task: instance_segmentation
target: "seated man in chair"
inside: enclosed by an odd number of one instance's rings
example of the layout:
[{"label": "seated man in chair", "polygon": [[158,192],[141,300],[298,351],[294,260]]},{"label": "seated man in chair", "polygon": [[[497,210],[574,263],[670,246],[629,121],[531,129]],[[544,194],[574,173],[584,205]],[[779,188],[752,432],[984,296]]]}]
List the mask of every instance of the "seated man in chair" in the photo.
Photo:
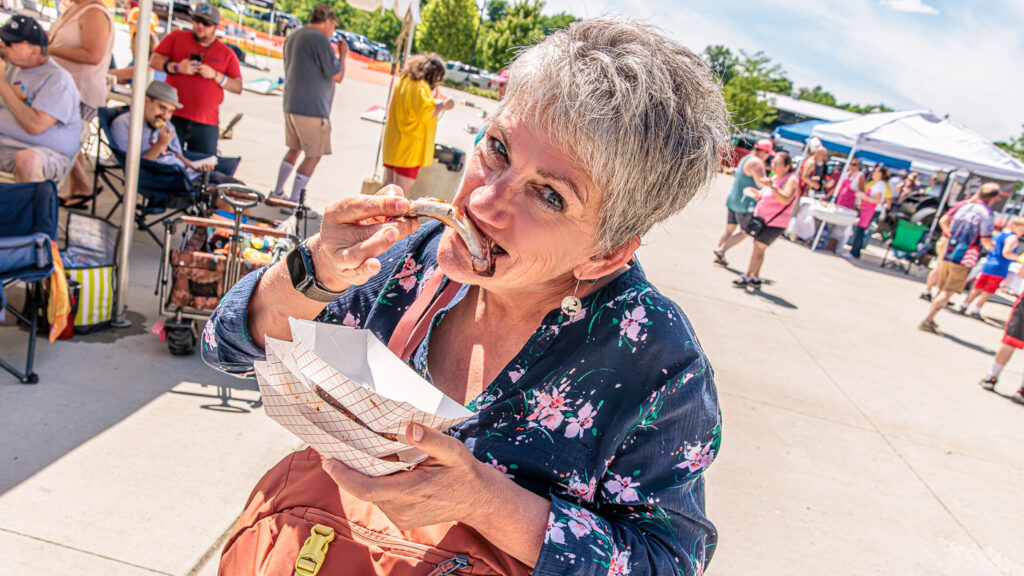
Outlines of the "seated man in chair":
[{"label": "seated man in chair", "polygon": [[48,57],[48,37],[35,19],[21,15],[14,15],[0,30],[0,104],[0,170],[14,173],[18,182],[50,180],[60,181],[68,174],[81,143],[82,129],[79,92],[70,73]]},{"label": "seated man in chair", "polygon": [[[189,180],[194,182],[201,178],[203,172],[209,172],[209,184],[212,186],[225,183],[238,183],[238,180],[227,174],[215,171],[213,163],[198,164],[183,155],[182,148],[173,125],[170,121],[173,112],[181,107],[176,88],[160,81],[152,81],[146,91],[142,135],[142,158],[163,164],[179,166],[185,171]],[[130,113],[121,113],[111,123],[110,128],[112,143],[115,147],[123,150],[127,149],[130,131]]]}]

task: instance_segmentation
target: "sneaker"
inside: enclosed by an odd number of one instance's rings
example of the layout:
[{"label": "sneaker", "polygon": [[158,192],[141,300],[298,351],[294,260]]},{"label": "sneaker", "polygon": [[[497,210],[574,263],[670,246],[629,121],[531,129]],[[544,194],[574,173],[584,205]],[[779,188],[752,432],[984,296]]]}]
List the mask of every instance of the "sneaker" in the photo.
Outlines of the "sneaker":
[{"label": "sneaker", "polygon": [[844,252],[840,254],[841,257],[847,259],[854,259],[853,253],[849,252]]},{"label": "sneaker", "polygon": [[979,381],[979,386],[988,391],[994,391],[997,384],[997,378],[986,378]]},{"label": "sneaker", "polygon": [[938,325],[933,321],[923,321],[919,324],[918,329],[923,331],[928,332],[935,334],[939,334]]},{"label": "sneaker", "polygon": [[979,320],[984,320],[980,312],[980,310],[976,311],[970,311],[966,312],[966,316]]},{"label": "sneaker", "polygon": [[1024,389],[1018,389],[1011,397],[1012,401],[1019,404],[1024,404]]},{"label": "sneaker", "polygon": [[723,266],[728,266],[728,262],[726,260],[724,256],[724,252],[719,251],[714,249],[713,253],[714,257],[714,263]]},{"label": "sneaker", "polygon": [[932,294],[929,292],[922,292],[919,296],[919,298],[925,301],[930,302],[932,301]]},{"label": "sneaker", "polygon": [[760,288],[762,284],[762,280],[759,278],[753,278],[751,279],[750,280],[750,285],[756,289],[760,289]]},{"label": "sneaker", "polygon": [[967,315],[968,310],[966,306],[962,306],[956,309],[957,314],[958,313],[961,315]]},{"label": "sneaker", "polygon": [[753,283],[752,279],[744,277],[740,277],[742,278],[737,279],[732,282],[733,286],[739,288],[745,288]]}]

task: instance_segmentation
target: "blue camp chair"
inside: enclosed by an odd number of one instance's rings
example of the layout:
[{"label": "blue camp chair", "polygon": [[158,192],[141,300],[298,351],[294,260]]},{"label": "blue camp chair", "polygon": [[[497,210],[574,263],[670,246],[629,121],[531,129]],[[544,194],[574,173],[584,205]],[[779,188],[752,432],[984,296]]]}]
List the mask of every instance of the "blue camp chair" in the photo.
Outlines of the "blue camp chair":
[{"label": "blue camp chair", "polygon": [[[194,185],[182,167],[141,159],[138,190],[139,201],[136,207],[135,221],[139,229],[145,230],[161,246],[163,240],[151,229],[161,222],[182,213],[198,215],[206,209],[205,202],[212,202],[212,195],[206,194],[205,185]],[[101,181],[114,192],[118,200],[105,217],[108,221],[124,200],[120,191],[125,185],[126,152],[113,144],[110,127],[115,118],[129,111],[129,107],[108,108],[102,107],[97,110],[101,134],[101,145],[97,147],[97,158],[94,179],[94,199],[102,189]],[[216,170],[229,175],[235,175],[240,158],[219,158]],[[99,160],[102,148],[108,149],[116,161],[116,167],[104,166]],[[191,160],[202,159],[208,155],[186,151],[182,153]],[[95,216],[95,201],[92,209]],[[161,215],[153,220],[149,217]]]},{"label": "blue camp chair", "polygon": [[[38,383],[38,375],[33,372],[36,334],[40,313],[45,314],[45,298],[43,294],[43,283],[51,274],[54,266],[50,241],[56,240],[58,228],[58,206],[56,185],[51,181],[25,183],[0,183],[0,317],[5,310],[29,325],[26,367],[23,373],[0,357],[0,367],[14,375],[24,384]],[[26,285],[26,301],[22,312],[4,302],[3,290],[20,281]]]},{"label": "blue camp chair", "polygon": [[[903,271],[908,275],[911,264],[919,264],[921,252],[919,246],[928,230],[927,226],[904,219],[897,219],[895,230],[886,247],[886,251],[881,264],[884,269],[886,262],[891,250],[898,259],[907,261]],[[903,267],[896,263],[896,267]]]}]

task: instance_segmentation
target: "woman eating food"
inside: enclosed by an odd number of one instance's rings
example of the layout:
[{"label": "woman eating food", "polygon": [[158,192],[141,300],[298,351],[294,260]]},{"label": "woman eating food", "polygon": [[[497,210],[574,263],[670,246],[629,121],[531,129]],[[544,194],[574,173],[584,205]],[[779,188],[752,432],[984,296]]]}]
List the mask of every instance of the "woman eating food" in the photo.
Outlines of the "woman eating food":
[{"label": "woman eating food", "polygon": [[420,295],[455,294],[448,303],[426,313],[429,330],[412,351],[409,365],[444,393],[475,413],[445,433],[412,424],[405,440],[431,457],[410,470],[373,479],[328,458],[316,469],[346,496],[375,505],[402,531],[448,523],[469,528],[491,548],[539,574],[700,574],[716,548],[717,532],[705,514],[703,473],[719,451],[721,420],[711,367],[682,309],[651,285],[635,255],[642,238],[654,225],[679,212],[715,175],[721,149],[728,143],[727,114],[720,88],[701,58],[647,25],[614,19],[594,19],[575,23],[520,53],[511,66],[506,97],[470,157],[453,205],[483,241],[472,249],[456,230],[434,220],[421,225],[407,215],[431,210],[407,201],[393,185],[374,196],[346,197],[327,208],[320,234],[308,239],[289,260],[249,274],[226,295],[204,331],[203,356],[214,367],[238,375],[251,375],[254,361],[263,359],[265,337],[290,339],[289,316],[367,329],[385,342]]}]

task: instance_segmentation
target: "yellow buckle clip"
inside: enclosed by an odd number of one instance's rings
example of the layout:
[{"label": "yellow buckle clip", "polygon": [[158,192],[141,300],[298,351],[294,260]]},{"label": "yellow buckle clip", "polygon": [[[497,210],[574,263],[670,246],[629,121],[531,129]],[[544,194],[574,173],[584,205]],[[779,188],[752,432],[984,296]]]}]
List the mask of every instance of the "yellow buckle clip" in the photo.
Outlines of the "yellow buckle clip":
[{"label": "yellow buckle clip", "polygon": [[329,543],[334,540],[335,534],[333,528],[318,524],[313,526],[311,533],[303,545],[296,560],[294,576],[315,576],[323,564],[328,548]]}]

